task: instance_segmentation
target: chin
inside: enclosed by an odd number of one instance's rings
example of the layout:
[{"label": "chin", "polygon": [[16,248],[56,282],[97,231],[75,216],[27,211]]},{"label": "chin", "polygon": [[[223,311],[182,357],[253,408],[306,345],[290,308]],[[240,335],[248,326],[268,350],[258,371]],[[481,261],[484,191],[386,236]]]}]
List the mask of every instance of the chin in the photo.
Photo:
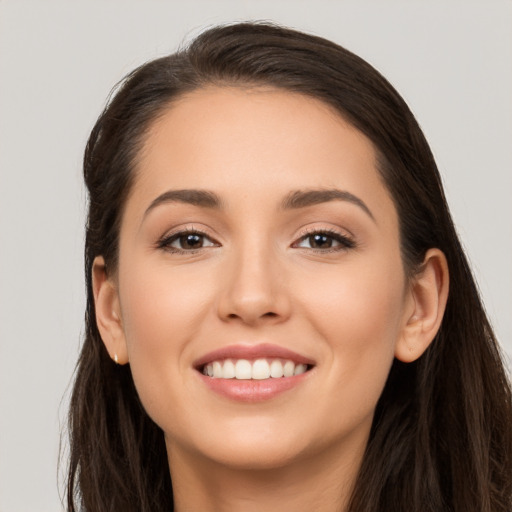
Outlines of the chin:
[{"label": "chin", "polygon": [[243,444],[238,443],[221,446],[217,445],[218,449],[206,455],[213,461],[223,466],[238,470],[254,471],[279,469],[290,465],[301,457],[301,450],[296,448],[279,446],[275,443],[261,443],[256,440],[251,443]]},{"label": "chin", "polygon": [[305,437],[303,432],[295,432],[285,425],[273,426],[257,420],[252,427],[239,425],[236,429],[230,428],[225,428],[217,423],[207,431],[203,430],[197,432],[182,443],[172,436],[166,436],[168,451],[173,449],[180,450],[180,446],[186,446],[186,451],[193,454],[197,457],[225,467],[240,470],[270,470],[284,467],[301,458],[307,450],[308,443],[304,442]]}]

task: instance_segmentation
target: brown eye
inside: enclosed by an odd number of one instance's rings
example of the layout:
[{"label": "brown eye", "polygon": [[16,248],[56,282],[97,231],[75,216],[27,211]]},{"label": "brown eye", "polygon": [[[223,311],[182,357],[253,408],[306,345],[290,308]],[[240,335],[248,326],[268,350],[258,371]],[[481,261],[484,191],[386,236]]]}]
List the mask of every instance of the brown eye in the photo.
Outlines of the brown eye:
[{"label": "brown eye", "polygon": [[158,247],[171,252],[184,252],[198,250],[208,247],[219,246],[216,242],[212,241],[208,236],[200,232],[192,231],[182,231],[165,238],[159,242]]},{"label": "brown eye", "polygon": [[354,241],[349,238],[348,237],[336,232],[324,232],[321,231],[317,232],[311,233],[301,238],[294,246],[301,248],[307,248],[319,251],[324,250],[334,250],[332,251],[347,249],[354,247],[355,245]]},{"label": "brown eye", "polygon": [[180,236],[176,241],[179,243],[179,248],[184,249],[196,249],[202,247],[204,242],[204,236],[199,234],[188,234]]},{"label": "brown eye", "polygon": [[308,241],[311,248],[331,248],[333,244],[333,238],[324,234],[316,234],[308,237]]}]

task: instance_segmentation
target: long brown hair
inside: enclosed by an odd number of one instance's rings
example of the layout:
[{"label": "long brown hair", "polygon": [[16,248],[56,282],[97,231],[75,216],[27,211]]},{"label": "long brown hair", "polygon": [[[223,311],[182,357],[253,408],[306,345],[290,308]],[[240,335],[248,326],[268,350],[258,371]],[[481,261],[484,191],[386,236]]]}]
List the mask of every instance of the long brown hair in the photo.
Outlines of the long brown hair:
[{"label": "long brown hair", "polygon": [[364,60],[328,40],[266,23],[244,23],[211,28],[175,54],[149,62],[127,76],[99,118],[90,135],[84,158],[84,174],[90,197],[85,250],[85,269],[87,289],[86,332],[76,374],[69,415],[70,456],[67,502],[69,511],[159,512],[173,510],[172,487],[162,430],[150,420],[139,400],[128,365],[115,366],[102,343],[96,324],[91,274],[93,259],[102,254],[109,272],[116,268],[120,218],[137,169],[137,157],[150,124],[180,95],[209,84],[271,86],[315,97],[330,105],[372,141],[378,156],[379,170],[399,213],[402,258],[408,275],[413,275],[428,249],[436,246],[446,254],[450,271],[450,294],[442,325],[433,343],[419,360],[408,365],[395,360],[375,413],[370,438],[348,510],[355,512],[509,512],[512,506],[512,411],[511,390],[497,344],[450,215],[434,159],[416,119],[394,88]]}]

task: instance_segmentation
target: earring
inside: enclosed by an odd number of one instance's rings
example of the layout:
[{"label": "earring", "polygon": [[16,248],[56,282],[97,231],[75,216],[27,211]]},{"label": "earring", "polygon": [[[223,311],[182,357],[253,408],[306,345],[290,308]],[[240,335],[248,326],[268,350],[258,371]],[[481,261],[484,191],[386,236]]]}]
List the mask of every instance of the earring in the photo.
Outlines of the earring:
[{"label": "earring", "polygon": [[118,356],[116,352],[114,355],[114,361],[116,364],[120,364],[118,362]]}]

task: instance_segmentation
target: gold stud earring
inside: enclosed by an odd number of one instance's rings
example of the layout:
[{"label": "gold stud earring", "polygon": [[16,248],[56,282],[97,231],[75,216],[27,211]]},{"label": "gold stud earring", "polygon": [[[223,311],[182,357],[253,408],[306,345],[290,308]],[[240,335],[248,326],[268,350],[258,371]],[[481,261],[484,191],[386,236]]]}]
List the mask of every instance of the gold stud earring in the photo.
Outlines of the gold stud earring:
[{"label": "gold stud earring", "polygon": [[118,356],[116,352],[114,355],[114,362],[117,364],[119,364],[118,360]]}]

